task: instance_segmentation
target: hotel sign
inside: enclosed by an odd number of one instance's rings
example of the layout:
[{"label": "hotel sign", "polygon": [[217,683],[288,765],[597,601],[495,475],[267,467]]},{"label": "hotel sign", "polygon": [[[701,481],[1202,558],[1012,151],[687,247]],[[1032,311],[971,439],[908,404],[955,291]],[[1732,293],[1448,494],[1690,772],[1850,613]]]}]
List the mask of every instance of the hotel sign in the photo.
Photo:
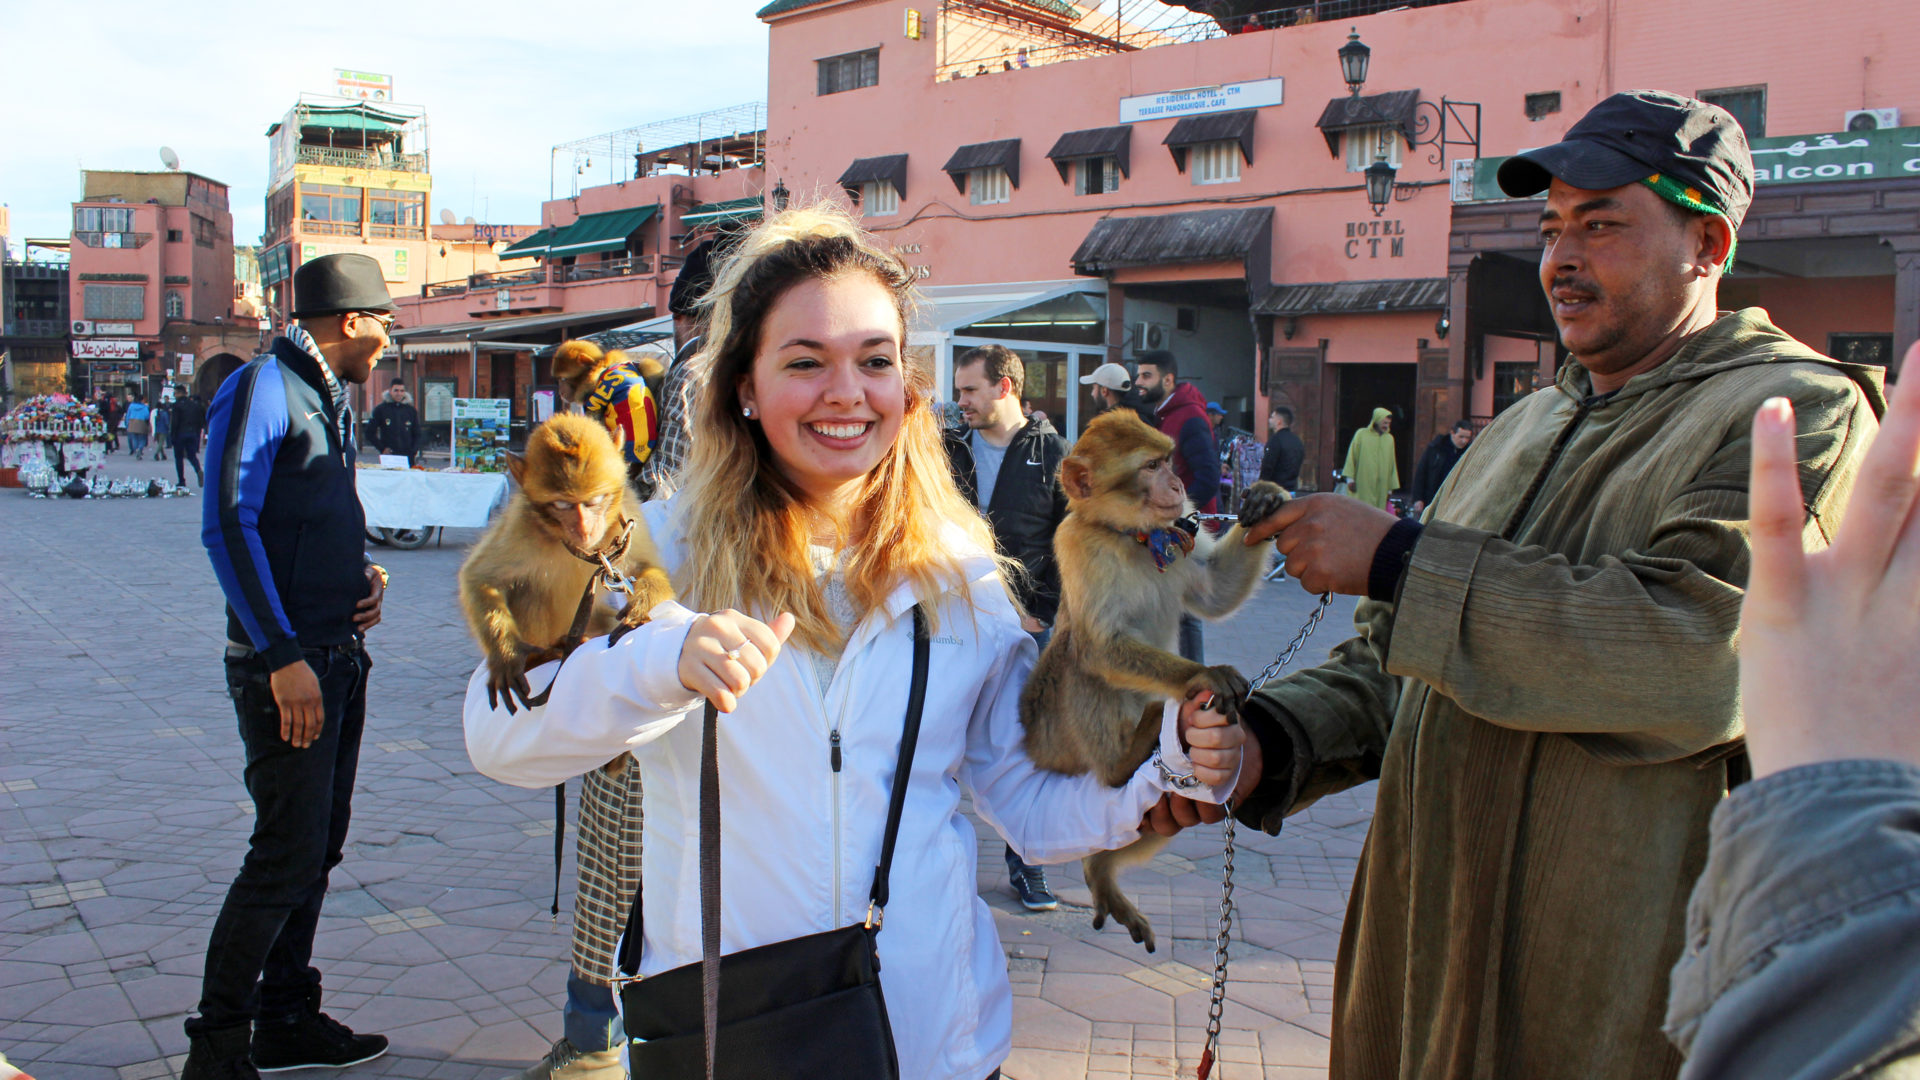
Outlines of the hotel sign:
[{"label": "hotel sign", "polygon": [[[1920,126],[1808,136],[1781,136],[1753,140],[1751,144],[1757,186],[1881,179],[1900,177],[1920,177]],[[1471,202],[1497,201],[1504,198],[1494,177],[1505,157],[1479,159],[1475,162]]]},{"label": "hotel sign", "polygon": [[1283,78],[1272,78],[1263,80],[1184,89],[1124,98],[1120,100],[1119,117],[1121,124],[1280,105],[1283,103]]}]

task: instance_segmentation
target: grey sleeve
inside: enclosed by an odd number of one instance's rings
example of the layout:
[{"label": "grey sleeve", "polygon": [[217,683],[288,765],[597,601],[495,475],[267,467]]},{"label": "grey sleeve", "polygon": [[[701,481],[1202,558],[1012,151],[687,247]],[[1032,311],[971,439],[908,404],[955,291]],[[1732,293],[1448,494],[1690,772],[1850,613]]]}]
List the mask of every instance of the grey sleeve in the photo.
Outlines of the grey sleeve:
[{"label": "grey sleeve", "polygon": [[1689,902],[1687,948],[1673,970],[1665,1031],[1688,1058],[1681,1080],[1824,1080],[1837,1077],[1890,1079],[1920,1075],[1920,769],[1890,761],[1850,760],[1807,766],[1768,776],[1738,789],[1714,812],[1708,861]]}]

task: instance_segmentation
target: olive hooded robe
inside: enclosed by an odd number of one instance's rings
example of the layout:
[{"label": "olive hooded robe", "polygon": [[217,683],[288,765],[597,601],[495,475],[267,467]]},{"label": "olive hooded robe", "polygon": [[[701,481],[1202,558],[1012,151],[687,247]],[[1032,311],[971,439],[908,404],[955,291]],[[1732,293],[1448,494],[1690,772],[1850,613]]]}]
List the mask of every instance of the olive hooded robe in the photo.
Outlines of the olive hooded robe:
[{"label": "olive hooded robe", "polygon": [[1331,1058],[1333,1080],[1524,1078],[1528,1080],[1655,1080],[1676,1074],[1681,1058],[1661,1032],[1670,969],[1682,950],[1688,892],[1706,857],[1709,814],[1743,772],[1735,635],[1749,561],[1747,493],[1751,418],[1764,399],[1784,395],[1795,403],[1808,544],[1828,542],[1885,403],[1881,371],[1821,357],[1749,309],[1723,314],[1664,364],[1609,396],[1593,396],[1589,374],[1577,364],[1496,419],[1467,451],[1431,506],[1395,603],[1360,602],[1356,637],[1336,647],[1329,662],[1260,691],[1247,718],[1266,755],[1266,780],[1239,811],[1243,820],[1277,832],[1281,817],[1329,793],[1378,777],[1377,810],[1356,875],[1337,960]]},{"label": "olive hooded robe", "polygon": [[1385,509],[1389,494],[1400,486],[1393,436],[1378,429],[1381,420],[1391,415],[1388,409],[1381,407],[1374,410],[1370,424],[1354,433],[1342,472],[1355,486],[1354,495],[1377,508]]}]

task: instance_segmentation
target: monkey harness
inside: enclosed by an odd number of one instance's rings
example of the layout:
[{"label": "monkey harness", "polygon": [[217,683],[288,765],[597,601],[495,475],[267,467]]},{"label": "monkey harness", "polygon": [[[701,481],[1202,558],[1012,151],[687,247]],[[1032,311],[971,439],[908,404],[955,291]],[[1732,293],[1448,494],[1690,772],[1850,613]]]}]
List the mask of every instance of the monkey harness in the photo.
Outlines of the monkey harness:
[{"label": "monkey harness", "polygon": [[[1215,947],[1215,967],[1209,1001],[1205,1039],[1196,1074],[1197,1080],[1209,1080],[1217,1055],[1224,1004],[1230,942],[1234,913],[1234,889],[1235,829],[1234,808],[1230,799],[1222,805],[1227,814],[1223,823],[1224,843],[1221,897]],[[1316,630],[1330,605],[1331,593],[1323,593],[1297,633],[1269,665],[1250,681],[1247,696],[1239,703],[1243,709],[1251,701],[1253,693],[1280,675]],[[1236,516],[1221,514],[1199,514],[1175,523],[1182,530],[1201,521],[1237,521]],[[1189,532],[1188,550],[1193,543]]]},{"label": "monkey harness", "polygon": [[[590,620],[596,595],[599,590],[623,593],[631,603],[635,582],[616,566],[629,549],[636,524],[636,519],[626,518],[617,535],[594,552],[584,553],[563,544],[571,555],[597,567],[589,577],[569,630],[557,645],[562,661],[583,642],[583,636]],[[556,921],[564,857],[566,786],[564,782],[555,786],[554,859],[554,892],[549,915]],[[544,705],[551,695],[552,683],[537,695],[523,696],[522,702],[529,707]],[[514,690],[510,687],[506,692],[511,695]]]}]

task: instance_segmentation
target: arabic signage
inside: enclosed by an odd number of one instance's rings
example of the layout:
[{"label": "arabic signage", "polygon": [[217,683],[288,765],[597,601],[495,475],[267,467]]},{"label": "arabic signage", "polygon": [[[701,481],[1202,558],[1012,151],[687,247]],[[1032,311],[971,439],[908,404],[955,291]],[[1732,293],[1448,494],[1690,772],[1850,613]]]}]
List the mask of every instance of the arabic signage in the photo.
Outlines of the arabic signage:
[{"label": "arabic signage", "polygon": [[[1920,176],[1920,126],[1873,131],[1804,136],[1781,136],[1753,140],[1751,145],[1757,185],[1818,183]],[[1494,176],[1505,157],[1477,159],[1473,178],[1472,201],[1483,202],[1503,199]]]},{"label": "arabic signage", "polygon": [[1184,89],[1124,98],[1120,102],[1120,123],[1130,123],[1279,105],[1283,103],[1283,78],[1272,78],[1263,80]]},{"label": "arabic signage", "polygon": [[136,361],[93,361],[88,364],[89,384],[95,392],[115,389],[142,382],[142,365]]},{"label": "arabic signage", "polygon": [[106,322],[94,321],[88,330],[84,331],[85,334],[100,336],[123,335],[130,335],[135,332],[134,324],[130,322]]},{"label": "arabic signage", "polygon": [[72,355],[78,358],[91,359],[138,359],[140,355],[140,341],[125,339],[77,339],[72,342]]}]

